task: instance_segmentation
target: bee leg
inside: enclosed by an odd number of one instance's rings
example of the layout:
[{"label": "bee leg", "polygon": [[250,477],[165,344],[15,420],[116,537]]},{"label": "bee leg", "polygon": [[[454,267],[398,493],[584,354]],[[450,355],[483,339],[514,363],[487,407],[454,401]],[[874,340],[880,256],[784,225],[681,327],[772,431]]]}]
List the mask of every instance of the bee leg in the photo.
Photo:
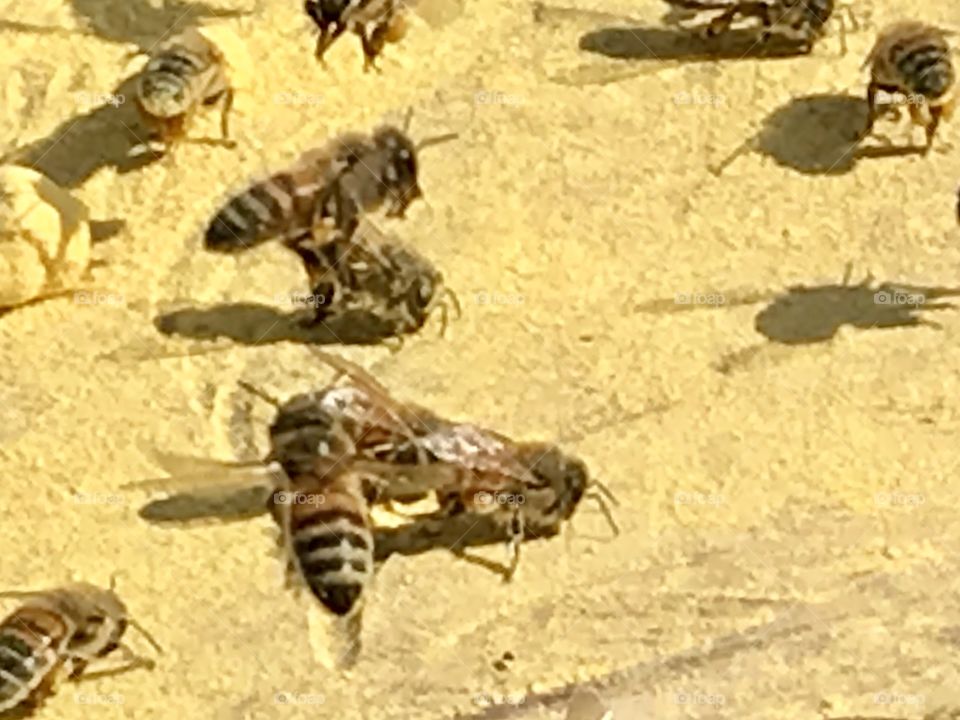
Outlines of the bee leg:
[{"label": "bee leg", "polygon": [[230,148],[235,148],[237,144],[229,136],[228,118],[234,102],[234,92],[232,88],[228,87],[223,93],[221,115],[221,135],[224,146]]},{"label": "bee leg", "polygon": [[508,552],[510,556],[510,563],[504,577],[504,582],[510,582],[513,578],[519,565],[520,557],[520,547],[524,538],[524,527],[522,515],[518,508],[511,517],[510,521],[509,530]]},{"label": "bee leg", "polygon": [[315,52],[315,59],[321,66],[326,67],[324,56],[326,52],[340,36],[346,30],[345,26],[338,23],[332,33],[330,31],[330,24],[324,22],[320,28],[320,34],[317,41]]},{"label": "bee leg", "polygon": [[75,681],[86,681],[115,676],[139,669],[153,670],[157,665],[153,659],[137,655],[126,646],[122,644],[118,646],[118,650],[123,656],[122,662],[111,667],[105,667],[99,670],[87,671],[88,662],[79,662],[75,664],[71,671],[69,679]]},{"label": "bee leg", "polygon": [[926,143],[923,154],[927,155],[932,147],[936,131],[943,115],[943,107],[939,106],[931,106],[929,109],[930,117],[929,121],[926,125]]},{"label": "bee leg", "polygon": [[712,20],[707,25],[702,32],[704,38],[711,39],[717,37],[729,29],[735,17],[742,11],[738,5],[734,5]]},{"label": "bee leg", "polygon": [[386,36],[388,32],[388,27],[380,23],[369,33],[363,28],[357,30],[361,43],[362,50],[364,55],[364,72],[368,72],[372,69],[379,73],[383,70],[376,64],[376,60],[383,50],[386,40]]},{"label": "bee leg", "polygon": [[860,137],[861,140],[866,137],[872,132],[876,119],[878,115],[876,102],[878,93],[880,89],[876,83],[872,82],[868,85],[867,93],[868,113],[866,123]]}]

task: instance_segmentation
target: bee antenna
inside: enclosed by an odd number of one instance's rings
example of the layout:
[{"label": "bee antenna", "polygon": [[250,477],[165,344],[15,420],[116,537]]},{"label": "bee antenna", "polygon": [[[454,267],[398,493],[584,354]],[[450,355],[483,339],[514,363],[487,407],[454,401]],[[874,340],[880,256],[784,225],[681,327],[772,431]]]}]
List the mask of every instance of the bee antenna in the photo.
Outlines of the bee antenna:
[{"label": "bee antenna", "polygon": [[454,140],[459,138],[459,133],[447,133],[441,135],[435,136],[421,140],[415,147],[418,152],[425,148]]},{"label": "bee antenna", "polygon": [[138,622],[135,619],[127,617],[127,624],[138,631],[159,654],[163,654],[163,649],[152,635]]},{"label": "bee antenna", "polygon": [[620,503],[609,488],[605,484],[595,478],[591,484],[598,489],[615,507],[619,507]]},{"label": "bee antenna", "polygon": [[238,380],[238,386],[272,405],[280,408],[281,402],[266,392],[242,380]]},{"label": "bee antenna", "polygon": [[412,121],[414,110],[412,106],[408,108],[405,116],[402,128],[402,131],[405,135],[409,133],[409,131]]},{"label": "bee antenna", "polygon": [[606,519],[611,528],[614,537],[619,536],[620,530],[618,525],[615,520],[608,504],[604,496],[598,492],[590,491],[584,496],[594,501]]}]

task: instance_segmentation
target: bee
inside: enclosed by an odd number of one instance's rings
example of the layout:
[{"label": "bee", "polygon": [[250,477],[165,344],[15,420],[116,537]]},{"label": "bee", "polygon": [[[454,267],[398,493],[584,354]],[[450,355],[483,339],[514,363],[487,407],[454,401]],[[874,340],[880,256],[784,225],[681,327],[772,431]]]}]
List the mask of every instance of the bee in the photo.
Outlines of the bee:
[{"label": "bee", "polygon": [[929,152],[941,119],[949,120],[955,107],[954,93],[956,76],[950,57],[951,50],[944,31],[934,26],[914,21],[902,21],[889,26],[880,33],[875,44],[861,69],[870,68],[871,77],[867,92],[868,118],[863,137],[871,132],[878,116],[877,97],[880,91],[900,97],[898,103],[906,102],[913,124],[924,127],[926,135],[925,155]]},{"label": "bee", "polygon": [[276,238],[282,238],[287,245],[294,245],[316,232],[331,232],[325,239],[331,241],[349,240],[358,227],[361,215],[374,212],[388,204],[387,217],[403,218],[409,205],[424,195],[418,183],[418,152],[428,146],[454,139],[457,134],[449,134],[414,143],[407,134],[410,118],[409,113],[404,127],[384,126],[367,135],[351,133],[333,139],[325,147],[305,152],[294,165],[250,187],[232,198],[218,211],[206,229],[204,245],[207,250],[223,253],[237,253]]},{"label": "bee", "polygon": [[0,623],[0,712],[37,709],[52,692],[63,673],[70,680],[75,680],[84,674],[91,663],[101,660],[119,648],[125,655],[126,664],[96,674],[116,674],[143,667],[151,669],[155,666],[152,660],[134,655],[121,641],[128,626],[136,627],[159,652],[159,647],[150,635],[129,617],[125,606],[113,589],[106,589],[85,583],[76,583],[59,588],[42,591],[0,593],[0,597],[14,597],[23,599],[23,603]]},{"label": "bee", "polygon": [[[616,533],[616,526],[602,496],[589,486],[593,484],[612,497],[599,481],[591,480],[586,466],[580,459],[567,454],[553,444],[540,442],[518,442],[497,432],[469,423],[447,420],[424,408],[394,400],[383,386],[362,368],[340,357],[314,349],[318,358],[350,380],[350,392],[356,405],[349,413],[357,417],[376,417],[375,444],[368,444],[370,430],[362,425],[360,454],[385,464],[385,482],[376,492],[381,501],[408,501],[434,492],[443,513],[451,517],[464,513],[498,516],[508,528],[511,562],[507,577],[512,577],[518,565],[520,550],[526,528],[536,528],[537,533],[556,534],[562,522],[570,518],[585,495],[597,501]],[[526,508],[529,498],[531,511],[528,520]],[[288,413],[289,418],[297,418],[297,413]]]},{"label": "bee", "polygon": [[798,42],[803,53],[811,52],[814,43],[824,35],[826,23],[834,12],[834,0],[665,0],[673,9],[692,11],[696,16],[702,13],[720,12],[701,29],[707,38],[718,36],[728,31],[734,22],[740,19],[758,18],[761,26],[760,42],[767,42],[775,35]]},{"label": "bee", "polygon": [[364,57],[364,71],[380,70],[375,61],[383,50],[387,42],[398,42],[406,33],[406,22],[403,10],[404,3],[399,0],[306,0],[304,4],[305,12],[320,30],[315,52],[317,61],[324,65],[324,54],[347,29],[359,36]]},{"label": "bee", "polygon": [[150,141],[158,143],[157,152],[165,152],[172,143],[186,136],[189,124],[199,107],[221,103],[221,144],[232,148],[236,145],[229,137],[228,117],[234,101],[234,92],[226,74],[224,57],[215,45],[197,27],[190,27],[160,44],[153,53],[138,78],[135,99],[142,121],[150,132]]},{"label": "bee", "polygon": [[335,318],[341,319],[340,325],[373,327],[370,334],[376,337],[398,337],[419,330],[437,307],[443,310],[442,334],[448,321],[448,298],[459,316],[461,309],[457,297],[444,283],[442,274],[425,258],[415,251],[385,236],[368,224],[350,241],[317,244],[311,236],[291,246],[303,261],[311,288],[310,303],[313,307],[313,315],[304,324],[314,326]]}]

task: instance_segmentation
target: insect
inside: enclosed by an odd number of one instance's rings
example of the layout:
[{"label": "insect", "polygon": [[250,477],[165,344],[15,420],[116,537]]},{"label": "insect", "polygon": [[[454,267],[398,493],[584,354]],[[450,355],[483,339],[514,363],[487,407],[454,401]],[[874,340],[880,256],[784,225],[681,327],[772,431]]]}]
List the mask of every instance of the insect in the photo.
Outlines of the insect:
[{"label": "insect", "polygon": [[370,337],[397,337],[419,330],[438,305],[443,311],[443,332],[448,320],[448,298],[459,316],[461,310],[457,297],[444,283],[443,276],[429,261],[414,250],[386,237],[368,223],[349,241],[318,243],[310,236],[291,246],[304,263],[311,289],[309,299],[314,311],[306,324],[312,326],[338,317],[343,325],[371,327]]},{"label": "insect", "polygon": [[96,674],[116,674],[143,667],[153,669],[153,660],[134,655],[121,641],[128,625],[136,627],[159,652],[159,647],[150,635],[127,615],[126,607],[112,588],[106,589],[85,583],[76,583],[59,588],[41,591],[15,592],[1,592],[0,597],[22,598],[23,603],[0,623],[0,712],[36,709],[53,691],[62,673],[72,681],[84,675],[89,665],[120,649],[126,657],[126,664]]},{"label": "insect", "polygon": [[204,244],[207,250],[224,253],[237,253],[275,238],[283,238],[288,245],[295,245],[312,233],[330,231],[325,240],[335,241],[352,237],[358,226],[360,215],[373,212],[388,204],[387,216],[402,218],[410,204],[423,196],[418,180],[418,152],[426,147],[456,138],[456,133],[427,139],[415,144],[407,134],[411,113],[402,127],[384,126],[367,135],[351,133],[332,139],[325,147],[305,152],[293,166],[254,184],[228,201],[216,214],[206,229]]},{"label": "insect", "polygon": [[[492,430],[468,423],[445,420],[427,409],[393,400],[388,391],[365,370],[339,357],[314,350],[317,357],[348,378],[352,403],[342,403],[341,417],[362,419],[343,424],[354,428],[351,436],[362,438],[357,445],[359,455],[385,463],[384,484],[377,489],[379,500],[388,501],[413,499],[435,492],[443,513],[450,516],[466,513],[500,516],[508,528],[511,565],[507,577],[511,577],[519,562],[519,550],[526,527],[536,528],[537,533],[558,533],[561,522],[570,518],[592,483],[612,498],[600,482],[590,480],[585,463],[547,442],[517,442]],[[615,530],[616,526],[601,495],[590,489],[589,496],[597,501]],[[279,412],[277,416],[299,421],[299,412]],[[367,425],[370,417],[377,419],[373,425]],[[531,509],[527,521],[527,500]]]},{"label": "insect", "polygon": [[349,30],[359,36],[364,57],[364,71],[377,70],[376,59],[382,52],[387,42],[398,42],[406,33],[406,22],[403,10],[404,3],[399,0],[306,0],[304,4],[305,11],[320,30],[315,53],[316,60],[324,64],[324,54],[344,32]]},{"label": "insect", "polygon": [[766,43],[774,36],[781,36],[800,43],[802,52],[807,53],[811,51],[814,43],[825,33],[824,27],[834,11],[834,0],[665,0],[672,8],[682,11],[692,11],[695,17],[703,13],[717,13],[701,30],[706,37],[715,37],[728,31],[736,20],[758,18],[762,29],[759,40]]},{"label": "insect", "polygon": [[228,117],[234,101],[234,92],[226,74],[224,58],[216,46],[197,28],[191,27],[160,44],[152,54],[137,81],[136,102],[142,119],[150,132],[150,141],[160,144],[154,149],[161,153],[169,149],[172,143],[185,137],[191,120],[200,107],[221,103],[221,143],[228,147],[234,147],[235,143],[229,139]]},{"label": "insect", "polygon": [[941,119],[949,121],[955,106],[954,92],[956,76],[950,57],[951,50],[944,31],[934,26],[914,21],[902,21],[889,26],[881,32],[862,69],[870,68],[871,77],[867,92],[868,118],[863,137],[871,132],[878,116],[877,97],[880,91],[893,95],[897,104],[907,103],[912,123],[924,127],[927,139],[922,154],[929,152]]}]

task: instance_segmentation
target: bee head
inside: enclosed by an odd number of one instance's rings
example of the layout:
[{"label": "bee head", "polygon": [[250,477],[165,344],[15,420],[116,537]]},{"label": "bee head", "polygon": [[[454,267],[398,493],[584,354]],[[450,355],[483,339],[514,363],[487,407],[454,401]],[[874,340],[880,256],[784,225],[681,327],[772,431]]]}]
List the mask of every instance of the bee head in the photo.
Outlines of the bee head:
[{"label": "bee head", "polygon": [[556,496],[554,504],[549,511],[559,511],[560,519],[569,519],[585,494],[590,483],[589,475],[586,465],[578,458],[564,454],[557,446],[541,447],[534,456],[530,469],[534,477],[552,489]]},{"label": "bee head", "polygon": [[187,100],[184,94],[184,84],[175,78],[171,77],[167,74],[150,72],[149,68],[140,76],[138,85],[137,100],[142,109],[150,116],[161,119],[174,118],[183,115],[188,104]]},{"label": "bee head", "polygon": [[417,150],[412,140],[402,131],[396,127],[388,126],[375,131],[374,142],[377,148],[383,152],[385,160],[380,179],[384,187],[387,198],[393,202],[389,215],[397,217],[403,217],[405,210],[415,200],[423,196],[418,180]]},{"label": "bee head", "polygon": [[71,585],[61,596],[65,614],[73,618],[77,624],[77,628],[68,645],[72,652],[94,656],[104,656],[117,648],[127,628],[127,608],[116,593],[111,589],[106,589],[85,583]]}]

